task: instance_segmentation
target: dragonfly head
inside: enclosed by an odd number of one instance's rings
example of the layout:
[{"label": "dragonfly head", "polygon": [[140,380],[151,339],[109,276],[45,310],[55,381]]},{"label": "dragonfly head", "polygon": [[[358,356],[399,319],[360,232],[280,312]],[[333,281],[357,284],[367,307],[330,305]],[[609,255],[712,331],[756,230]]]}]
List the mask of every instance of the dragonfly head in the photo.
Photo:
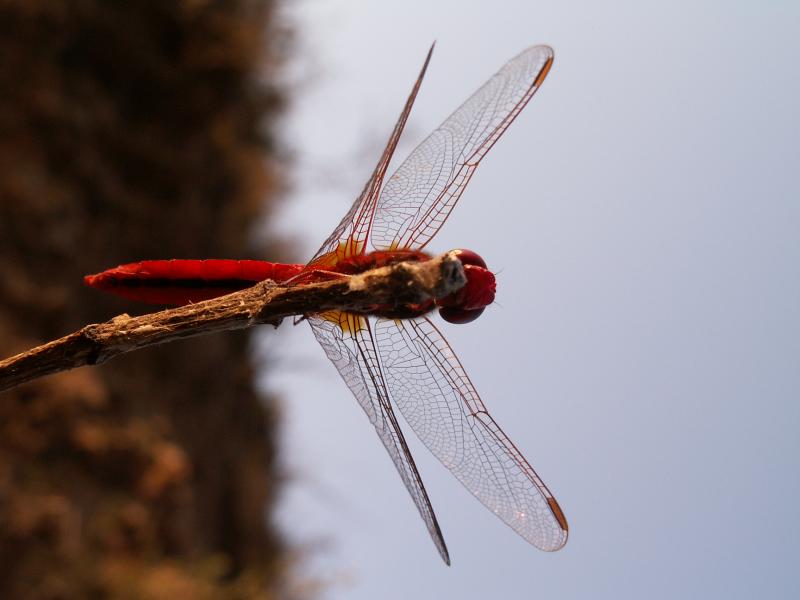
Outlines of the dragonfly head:
[{"label": "dragonfly head", "polygon": [[459,324],[471,322],[481,315],[485,307],[493,302],[495,297],[496,283],[494,275],[488,268],[484,260],[476,253],[470,250],[460,249],[454,251],[463,266],[467,281],[465,285],[457,291],[436,301],[441,318],[449,322]]}]

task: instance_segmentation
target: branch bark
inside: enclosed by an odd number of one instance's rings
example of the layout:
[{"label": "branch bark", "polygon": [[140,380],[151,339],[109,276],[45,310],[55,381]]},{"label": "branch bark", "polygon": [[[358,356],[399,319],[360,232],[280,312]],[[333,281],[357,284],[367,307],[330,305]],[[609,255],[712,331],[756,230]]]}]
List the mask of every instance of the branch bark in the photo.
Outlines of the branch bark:
[{"label": "branch bark", "polygon": [[40,377],[82,366],[100,364],[127,352],[180,339],[265,324],[279,325],[284,317],[338,310],[365,314],[375,305],[399,306],[422,303],[432,298],[440,298],[459,289],[466,281],[461,263],[452,252],[424,262],[406,262],[327,282],[289,286],[276,284],[268,279],[242,291],[199,303],[134,317],[122,314],[104,323],[88,325],[73,333],[4,360],[0,361],[0,392]]}]

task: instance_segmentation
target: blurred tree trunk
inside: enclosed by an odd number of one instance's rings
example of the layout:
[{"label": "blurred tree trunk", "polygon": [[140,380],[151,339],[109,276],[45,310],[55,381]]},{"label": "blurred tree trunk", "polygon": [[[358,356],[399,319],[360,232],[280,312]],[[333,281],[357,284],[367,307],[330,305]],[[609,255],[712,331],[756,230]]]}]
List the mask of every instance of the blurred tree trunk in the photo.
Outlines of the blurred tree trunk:
[{"label": "blurred tree trunk", "polygon": [[[281,109],[281,97],[271,85],[287,39],[270,0],[137,0],[1,0],[0,7],[0,353],[3,357],[117,313],[148,311],[82,287],[82,276],[123,262],[151,258],[275,256],[279,248],[253,245],[251,226],[269,212],[269,200],[279,191],[269,126]],[[248,351],[249,333],[240,332],[144,350],[99,368],[82,369],[47,378],[0,396],[0,598],[270,598],[285,595],[286,548],[268,518],[280,484],[275,461],[275,411],[256,394]]]}]

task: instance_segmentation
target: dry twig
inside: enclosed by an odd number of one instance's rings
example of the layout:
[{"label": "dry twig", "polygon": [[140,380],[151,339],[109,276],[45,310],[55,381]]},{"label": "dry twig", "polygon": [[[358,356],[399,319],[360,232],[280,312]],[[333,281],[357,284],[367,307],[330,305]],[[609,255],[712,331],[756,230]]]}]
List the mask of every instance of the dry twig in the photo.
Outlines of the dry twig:
[{"label": "dry twig", "polygon": [[105,323],[88,325],[76,332],[1,361],[0,366],[0,392],[40,377],[82,366],[99,364],[126,352],[179,339],[264,324],[279,325],[284,317],[336,310],[365,313],[374,305],[400,306],[420,303],[447,295],[463,286],[465,279],[461,264],[452,252],[425,262],[407,262],[372,270],[340,280],[292,286],[278,285],[268,280],[241,291],[199,303],[134,317],[123,314]]}]

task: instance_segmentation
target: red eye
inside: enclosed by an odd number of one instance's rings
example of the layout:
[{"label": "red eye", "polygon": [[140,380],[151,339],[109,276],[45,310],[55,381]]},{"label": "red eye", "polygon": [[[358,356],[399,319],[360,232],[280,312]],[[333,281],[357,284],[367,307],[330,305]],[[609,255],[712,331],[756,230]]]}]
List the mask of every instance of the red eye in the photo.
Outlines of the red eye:
[{"label": "red eye", "polygon": [[457,249],[456,251],[458,259],[462,262],[463,265],[471,265],[480,267],[486,269],[487,265],[480,255],[470,250],[464,249]]},{"label": "red eye", "polygon": [[484,311],[484,308],[473,309],[469,310],[455,307],[444,307],[439,310],[440,316],[446,321],[455,324],[463,324],[471,322],[478,318]]}]

